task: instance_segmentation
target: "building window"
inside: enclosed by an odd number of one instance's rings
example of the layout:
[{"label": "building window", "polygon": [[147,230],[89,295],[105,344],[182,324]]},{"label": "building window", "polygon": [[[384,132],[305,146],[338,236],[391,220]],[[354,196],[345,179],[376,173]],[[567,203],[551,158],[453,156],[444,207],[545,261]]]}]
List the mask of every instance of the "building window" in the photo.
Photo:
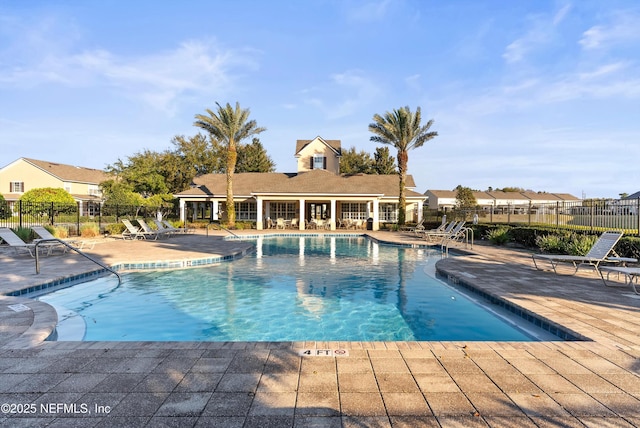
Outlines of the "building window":
[{"label": "building window", "polygon": [[350,203],[346,202],[341,204],[342,219],[361,220],[367,220],[367,203]]},{"label": "building window", "polygon": [[379,206],[379,222],[397,222],[398,203],[380,203]]},{"label": "building window", "polygon": [[275,219],[280,218],[289,220],[298,217],[298,215],[295,202],[271,202],[269,207],[270,217]]},{"label": "building window", "polygon": [[236,212],[236,220],[244,220],[257,221],[257,204],[254,202],[236,202],[234,204]]},{"label": "building window", "polygon": [[24,182],[10,182],[10,188],[9,192],[12,193],[23,193],[24,191]]},{"label": "building window", "polygon": [[326,157],[323,155],[314,155],[312,159],[312,169],[326,169]]}]

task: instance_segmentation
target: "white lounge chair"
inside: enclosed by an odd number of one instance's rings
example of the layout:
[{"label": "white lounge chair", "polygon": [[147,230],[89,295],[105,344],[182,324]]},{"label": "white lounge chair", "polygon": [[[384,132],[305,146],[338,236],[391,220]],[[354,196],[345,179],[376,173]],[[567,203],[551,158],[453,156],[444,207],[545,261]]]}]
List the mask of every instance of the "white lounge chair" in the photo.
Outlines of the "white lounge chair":
[{"label": "white lounge chair", "polygon": [[[58,239],[61,241],[79,249],[83,249],[85,245],[85,241],[81,240],[71,239],[61,239],[57,238],[50,233],[45,227],[41,226],[31,226],[32,230],[43,240],[53,240]],[[52,242],[45,245],[50,246],[54,249],[61,246],[62,254],[66,253],[69,249],[65,244],[59,244]],[[96,242],[92,242],[92,249]],[[39,247],[41,247],[46,244],[40,244]]]},{"label": "white lounge chair", "polygon": [[422,232],[424,239],[428,241],[441,241],[448,236],[455,230],[458,224],[461,229],[464,225],[464,222],[459,223],[456,221],[452,221],[446,225],[443,231],[440,227],[432,230]]},{"label": "white lounge chair", "polygon": [[619,263],[628,260],[618,257],[614,250],[615,245],[623,235],[623,232],[613,231],[607,231],[602,234],[585,256],[542,254],[536,254],[532,255],[535,268],[539,270],[545,270],[538,265],[537,260],[543,260],[549,262],[554,272],[557,274],[557,266],[562,263],[572,264],[575,269],[574,274],[583,266],[589,266],[599,272],[599,265],[604,262]]},{"label": "white lounge chair", "polygon": [[125,225],[126,229],[122,233],[123,239],[145,239],[149,236],[153,236],[154,240],[157,239],[157,234],[153,233],[148,233],[140,228],[134,226],[130,221],[126,219],[121,219],[122,223]]},{"label": "white lounge chair", "polygon": [[[632,288],[635,294],[640,294],[640,293],[636,287],[638,283],[638,278],[640,278],[640,267],[612,266],[605,266],[600,268],[599,272],[605,286],[610,286],[607,282],[611,273],[623,274],[625,278],[625,284],[629,284]],[[606,281],[602,271],[607,271],[607,276]],[[638,261],[635,259],[627,259],[632,260]]]},{"label": "white lounge chair", "polygon": [[[28,252],[31,257],[34,257],[35,253],[35,244],[28,244],[23,241],[19,236],[14,233],[11,229],[2,227],[4,228],[0,228],[0,239],[6,243],[9,247],[13,249],[16,254],[20,254],[20,251],[24,252]],[[45,249],[48,253],[50,249]]]},{"label": "white lounge chair", "polygon": [[147,236],[151,236],[155,235],[155,240],[159,237],[165,236],[168,237],[168,231],[164,230],[164,228],[161,230],[155,230],[151,229],[144,219],[136,219],[142,230]]},{"label": "white lounge chair", "polygon": [[172,227],[168,227],[162,222],[156,219],[152,219],[153,223],[156,225],[157,231],[170,237],[177,233],[179,233],[179,229]]},{"label": "white lounge chair", "polygon": [[184,234],[189,233],[193,233],[195,229],[190,229],[185,226],[186,227],[178,228],[174,227],[173,225],[166,220],[162,220],[161,223],[164,224],[167,229],[174,231],[174,233],[182,233]]}]

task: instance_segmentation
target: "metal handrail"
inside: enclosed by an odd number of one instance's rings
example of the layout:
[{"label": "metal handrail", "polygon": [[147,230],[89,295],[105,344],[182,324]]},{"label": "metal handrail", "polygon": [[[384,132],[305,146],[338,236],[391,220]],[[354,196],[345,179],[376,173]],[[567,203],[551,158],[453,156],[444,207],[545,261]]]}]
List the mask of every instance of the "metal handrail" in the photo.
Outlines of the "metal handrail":
[{"label": "metal handrail", "polygon": [[41,239],[36,242],[34,250],[35,250],[35,254],[36,274],[40,274],[39,257],[38,248],[39,244],[49,242],[57,242],[65,246],[74,251],[80,255],[86,258],[95,263],[106,270],[114,274],[118,279],[118,284],[121,285],[121,277],[116,271],[91,257],[77,248],[62,240],[57,238],[52,239]]},{"label": "metal handrail", "polygon": [[220,230],[224,230],[225,231],[237,238],[241,238],[240,237],[230,230],[225,228],[218,222],[209,222],[211,223],[207,224],[206,230],[206,234],[208,237],[209,226],[213,226],[211,225],[217,226]]}]

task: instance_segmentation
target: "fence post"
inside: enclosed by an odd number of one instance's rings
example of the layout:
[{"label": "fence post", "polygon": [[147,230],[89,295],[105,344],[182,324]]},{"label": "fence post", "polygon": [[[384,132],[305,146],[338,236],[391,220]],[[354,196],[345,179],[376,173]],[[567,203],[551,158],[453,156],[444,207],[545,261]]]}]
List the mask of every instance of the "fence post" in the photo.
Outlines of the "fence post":
[{"label": "fence post", "polygon": [[77,236],[80,236],[80,206],[81,202],[79,201],[76,202],[77,214],[77,225],[76,233],[77,231]]},{"label": "fence post", "polygon": [[22,200],[18,200],[19,206],[19,228],[22,228],[23,222],[23,213]]},{"label": "fence post", "polygon": [[531,222],[532,208],[532,202],[530,199],[529,203],[528,214],[528,225],[531,226]]},{"label": "fence post", "polygon": [[558,230],[559,226],[559,214],[560,216],[559,209],[560,203],[558,200],[556,203],[556,227]]},{"label": "fence post", "polygon": [[640,235],[640,197],[638,197],[636,201],[636,209],[637,227],[637,233],[639,237]]}]

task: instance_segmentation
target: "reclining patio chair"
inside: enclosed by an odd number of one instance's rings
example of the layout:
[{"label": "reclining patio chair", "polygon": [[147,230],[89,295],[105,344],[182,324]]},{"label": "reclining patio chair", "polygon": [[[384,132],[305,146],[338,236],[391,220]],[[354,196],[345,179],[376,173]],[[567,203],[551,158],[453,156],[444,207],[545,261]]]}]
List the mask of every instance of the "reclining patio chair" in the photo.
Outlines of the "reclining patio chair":
[{"label": "reclining patio chair", "polygon": [[577,273],[580,267],[589,266],[593,268],[599,273],[599,265],[604,262],[607,263],[619,263],[633,260],[618,257],[614,250],[615,245],[623,235],[623,232],[613,231],[607,231],[602,234],[585,256],[562,255],[546,254],[536,254],[532,255],[535,268],[539,270],[545,270],[538,266],[537,260],[544,260],[549,262],[554,272],[558,273],[556,267],[561,263],[565,263],[572,264],[575,269],[573,274]]},{"label": "reclining patio chair", "polygon": [[[604,266],[599,269],[600,275],[602,279],[605,286],[610,286],[607,282],[611,273],[622,274],[625,279],[625,283],[632,287],[635,294],[640,295],[640,292],[637,287],[638,281],[640,277],[640,267],[614,266]],[[607,276],[606,281],[603,272],[607,272]],[[628,259],[631,260],[636,260],[634,259]]]},{"label": "reclining patio chair", "polygon": [[158,238],[156,233],[150,233],[146,232],[140,228],[135,227],[131,222],[132,221],[125,219],[121,219],[122,223],[125,225],[126,229],[122,233],[122,238],[126,240],[127,238],[132,240],[137,239],[145,239],[152,236],[154,240]]},{"label": "reclining patio chair", "polygon": [[[453,232],[457,225],[461,225],[457,221],[453,221],[449,223],[443,228],[441,224],[441,226],[437,228],[422,232],[423,237],[428,241],[434,241],[441,240],[449,235]],[[462,225],[460,227],[464,226],[464,222],[461,222]]]},{"label": "reclining patio chair", "polygon": [[[31,257],[35,257],[35,245],[26,243],[17,235],[10,229],[3,226],[0,230],[0,239],[6,243],[9,247],[13,249],[16,254],[19,254],[20,251],[24,252],[28,252]],[[48,255],[49,253],[49,249],[45,249]]]},{"label": "reclining patio chair", "polygon": [[172,225],[169,221],[165,220],[160,221],[166,228],[167,229],[173,231],[173,233],[180,233],[185,234],[194,232],[194,229],[187,228],[185,222],[185,226],[177,228]]},{"label": "reclining patio chair", "polygon": [[38,245],[39,249],[44,247],[48,249],[48,254],[52,254],[53,249],[60,248],[63,255],[65,253],[70,249],[65,245],[61,243],[52,240],[57,240],[61,241],[78,248],[82,248],[83,243],[82,241],[62,239],[57,238],[50,233],[45,227],[41,226],[32,226],[31,229],[41,238],[34,241],[44,240],[51,241]]},{"label": "reclining patio chair", "polygon": [[160,229],[156,230],[151,229],[144,219],[136,219],[142,230],[145,234],[148,234],[145,236],[151,236],[155,235],[155,240],[159,237],[165,236],[169,237],[168,231],[163,228],[161,231]]}]

